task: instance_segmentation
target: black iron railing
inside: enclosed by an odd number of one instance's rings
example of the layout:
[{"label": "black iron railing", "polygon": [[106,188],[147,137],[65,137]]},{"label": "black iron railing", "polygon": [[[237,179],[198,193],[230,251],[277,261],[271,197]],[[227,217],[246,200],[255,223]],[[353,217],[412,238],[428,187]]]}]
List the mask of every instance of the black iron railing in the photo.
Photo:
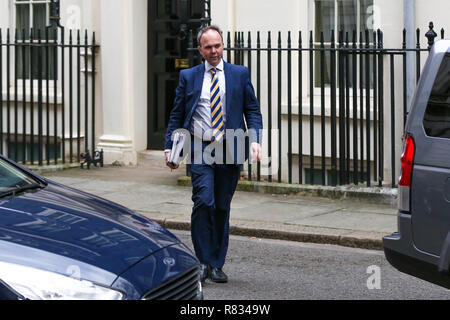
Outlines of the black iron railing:
[{"label": "black iron railing", "polygon": [[96,117],[96,54],[97,46],[94,33],[67,30],[59,26],[49,27],[44,30],[0,30],[0,86],[1,90],[0,95],[0,116],[0,152],[9,158],[27,165],[46,165],[81,161],[92,158],[97,153],[95,149],[96,143],[95,127]]},{"label": "black iron railing", "polygon": [[[284,36],[279,31],[275,43],[272,38],[272,33],[268,32],[263,46],[261,32],[256,32],[256,46],[252,39],[252,33],[248,32],[246,40],[244,32],[227,33],[224,37],[226,61],[247,66],[251,72],[257,95],[262,107],[266,137],[264,142],[268,163],[258,164],[254,173],[252,164],[248,164],[248,179],[306,184],[337,185],[357,184],[396,187],[400,152],[397,141],[403,137],[397,133],[403,128],[407,115],[407,74],[411,72],[406,63],[407,52],[415,52],[415,78],[419,81],[421,70],[421,56],[427,53],[437,36],[431,23],[427,34],[429,48],[421,48],[420,41],[424,35],[417,29],[417,44],[415,48],[406,49],[406,30],[403,31],[403,46],[397,49],[384,48],[383,31],[345,32],[331,33],[329,42],[325,43],[323,31],[316,40],[312,31],[308,35],[309,41],[305,47],[302,32],[298,33],[297,42],[293,41],[291,32]],[[196,39],[191,31],[189,39],[191,66],[202,62],[196,51]],[[262,174],[262,165],[277,170],[267,170]],[[398,108],[402,108],[402,119],[398,119]],[[400,82],[395,76],[400,72],[403,76]],[[298,100],[296,111],[294,107],[294,100]],[[385,172],[390,172],[390,176],[385,178]],[[297,73],[296,84],[293,73]],[[444,39],[444,29],[440,36]]]}]

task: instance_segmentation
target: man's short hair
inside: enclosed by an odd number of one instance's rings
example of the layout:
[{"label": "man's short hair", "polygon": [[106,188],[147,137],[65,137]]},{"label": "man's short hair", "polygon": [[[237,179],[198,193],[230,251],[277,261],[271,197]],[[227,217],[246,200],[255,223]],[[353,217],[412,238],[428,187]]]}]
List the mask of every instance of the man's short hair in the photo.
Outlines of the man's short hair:
[{"label": "man's short hair", "polygon": [[205,33],[210,30],[214,30],[214,31],[218,32],[222,39],[222,43],[223,41],[223,37],[221,29],[217,26],[215,25],[212,25],[204,27],[198,32],[197,39],[198,46],[201,46],[201,39],[204,33]]}]

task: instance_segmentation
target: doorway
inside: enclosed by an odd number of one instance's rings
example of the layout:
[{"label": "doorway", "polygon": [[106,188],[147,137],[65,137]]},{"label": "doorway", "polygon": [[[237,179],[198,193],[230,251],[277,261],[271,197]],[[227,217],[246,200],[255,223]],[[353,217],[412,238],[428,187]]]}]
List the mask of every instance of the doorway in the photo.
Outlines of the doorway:
[{"label": "doorway", "polygon": [[174,101],[180,70],[191,67],[188,60],[188,30],[198,30],[202,24],[205,11],[204,0],[148,0],[148,7],[148,129],[148,149],[155,150],[163,150],[165,135]]}]

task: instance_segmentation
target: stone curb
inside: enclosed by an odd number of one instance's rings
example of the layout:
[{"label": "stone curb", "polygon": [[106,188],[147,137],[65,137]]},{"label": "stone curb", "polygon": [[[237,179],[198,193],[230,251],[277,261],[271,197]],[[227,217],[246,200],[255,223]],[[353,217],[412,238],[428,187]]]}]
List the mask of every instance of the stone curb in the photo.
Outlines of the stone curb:
[{"label": "stone curb", "polygon": [[[396,206],[397,202],[397,189],[374,187],[373,188],[358,186],[341,186],[335,187],[291,184],[270,182],[263,182],[240,180],[237,187],[237,191],[252,192],[272,194],[283,194],[305,196],[327,197],[327,198],[343,200],[348,199],[376,203],[382,203]],[[187,176],[178,178],[178,186],[191,186],[191,178]]]},{"label": "stone curb", "polygon": [[[357,236],[352,236],[350,231],[346,234],[331,234],[293,231],[286,231],[266,228],[257,228],[249,226],[244,227],[230,221],[230,234],[233,235],[281,240],[295,241],[307,243],[328,244],[371,250],[383,250],[382,241],[382,234],[376,236],[372,238]],[[178,220],[156,219],[152,218],[152,220],[160,224],[167,229],[190,231],[190,223],[185,221]]]},{"label": "stone curb", "polygon": [[66,170],[74,168],[78,168],[81,167],[81,163],[65,163],[67,164],[49,165],[42,166],[34,165],[25,165],[26,168],[40,175],[47,173]]}]

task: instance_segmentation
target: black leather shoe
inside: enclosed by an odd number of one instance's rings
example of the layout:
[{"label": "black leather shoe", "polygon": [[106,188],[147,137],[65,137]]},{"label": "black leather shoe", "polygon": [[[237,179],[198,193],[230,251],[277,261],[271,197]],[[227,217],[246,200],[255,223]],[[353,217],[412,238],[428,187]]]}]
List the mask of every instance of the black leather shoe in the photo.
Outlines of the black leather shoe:
[{"label": "black leather shoe", "polygon": [[213,282],[220,283],[226,283],[228,282],[228,278],[227,276],[221,269],[217,268],[212,268],[210,274],[210,278]]},{"label": "black leather shoe", "polygon": [[200,264],[200,280],[202,284],[203,284],[208,277],[210,273],[210,267],[208,265],[204,264]]}]

